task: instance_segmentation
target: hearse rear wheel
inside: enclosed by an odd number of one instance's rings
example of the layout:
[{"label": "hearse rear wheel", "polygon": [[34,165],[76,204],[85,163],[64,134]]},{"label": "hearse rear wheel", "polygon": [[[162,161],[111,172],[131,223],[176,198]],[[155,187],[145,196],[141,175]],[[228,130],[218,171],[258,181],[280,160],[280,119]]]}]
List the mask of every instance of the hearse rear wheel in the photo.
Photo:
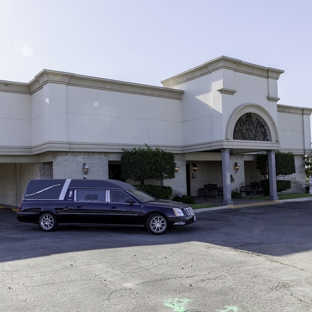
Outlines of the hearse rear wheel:
[{"label": "hearse rear wheel", "polygon": [[152,214],[148,219],[146,224],[147,228],[152,234],[156,234],[157,235],[162,234],[166,231],[168,226],[167,221],[167,220],[163,215],[159,214]]},{"label": "hearse rear wheel", "polygon": [[50,231],[55,230],[57,226],[57,222],[56,218],[53,214],[48,212],[45,212],[41,214],[39,218],[39,224],[40,228],[44,231]]}]

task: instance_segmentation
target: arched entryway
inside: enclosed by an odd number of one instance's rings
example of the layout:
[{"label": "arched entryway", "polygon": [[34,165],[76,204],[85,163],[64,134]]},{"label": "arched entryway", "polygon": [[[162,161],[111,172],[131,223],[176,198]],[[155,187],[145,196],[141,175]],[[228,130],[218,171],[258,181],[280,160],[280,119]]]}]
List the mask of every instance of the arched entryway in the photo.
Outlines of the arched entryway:
[{"label": "arched entryway", "polygon": [[268,152],[269,168],[270,174],[269,178],[270,182],[270,198],[273,200],[277,199],[275,164],[275,151],[280,148],[276,123],[268,111],[260,105],[252,104],[243,104],[234,111],[230,117],[227,125],[226,132],[227,148],[222,149],[222,171],[224,194],[224,202],[231,203],[230,161],[231,153],[243,153],[260,152],[264,151]]}]

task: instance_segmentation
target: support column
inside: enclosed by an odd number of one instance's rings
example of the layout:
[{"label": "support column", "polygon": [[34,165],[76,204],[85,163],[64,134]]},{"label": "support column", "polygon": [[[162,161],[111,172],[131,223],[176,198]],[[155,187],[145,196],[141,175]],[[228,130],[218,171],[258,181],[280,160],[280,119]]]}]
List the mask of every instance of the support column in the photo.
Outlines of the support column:
[{"label": "support column", "polygon": [[226,149],[222,150],[222,171],[223,191],[223,203],[226,205],[232,205],[233,203],[232,199],[231,198],[231,190],[230,171],[230,151],[229,149]]},{"label": "support column", "polygon": [[273,200],[278,200],[277,192],[276,179],[276,174],[275,155],[275,151],[269,151],[268,154],[269,179],[270,193],[270,199]]},{"label": "support column", "polygon": [[16,200],[15,205],[18,206],[22,199],[23,194],[22,196],[21,183],[21,164],[19,163],[17,163],[15,164],[16,168]]}]

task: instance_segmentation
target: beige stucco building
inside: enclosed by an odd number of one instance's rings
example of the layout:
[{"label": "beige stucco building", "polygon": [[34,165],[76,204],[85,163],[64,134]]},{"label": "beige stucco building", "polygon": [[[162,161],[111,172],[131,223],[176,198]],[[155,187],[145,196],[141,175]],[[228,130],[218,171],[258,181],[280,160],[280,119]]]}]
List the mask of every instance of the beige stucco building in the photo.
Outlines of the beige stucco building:
[{"label": "beige stucco building", "polygon": [[[238,190],[240,186],[264,179],[255,168],[255,153],[267,151],[272,172],[274,172],[274,152],[278,150],[295,153],[296,173],[288,177],[292,182],[292,191],[304,192],[305,180],[303,156],[311,153],[310,108],[276,104],[279,100],[277,83],[282,70],[252,64],[228,57],[220,57],[163,81],[163,87],[158,87],[86,76],[50,70],[44,70],[28,83],[0,81],[0,181],[0,203],[18,205],[28,179],[41,178],[83,178],[82,166],[85,162],[89,167],[88,178],[104,179],[118,175],[118,170],[123,149],[147,145],[173,152],[179,169],[174,179],[164,181],[165,185],[171,185],[175,194],[188,194],[196,197],[199,188],[208,183],[215,183],[224,188],[224,203],[231,203],[231,190]],[[272,182],[271,199],[277,198],[276,188]],[[270,180],[275,183],[276,176],[272,173]],[[193,163],[198,167],[196,172],[192,171]],[[235,163],[239,163],[240,169],[235,171]]]}]

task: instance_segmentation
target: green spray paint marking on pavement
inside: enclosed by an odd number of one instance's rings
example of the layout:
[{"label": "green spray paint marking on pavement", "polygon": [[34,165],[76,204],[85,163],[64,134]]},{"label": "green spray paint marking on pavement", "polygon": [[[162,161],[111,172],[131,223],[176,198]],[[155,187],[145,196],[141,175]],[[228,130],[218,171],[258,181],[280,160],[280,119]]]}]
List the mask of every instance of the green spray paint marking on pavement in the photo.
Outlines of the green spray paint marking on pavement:
[{"label": "green spray paint marking on pavement", "polygon": [[173,311],[178,312],[186,312],[185,305],[190,301],[191,301],[190,299],[182,298],[177,298],[173,299],[165,300],[164,305],[168,307],[173,308]]},{"label": "green spray paint marking on pavement", "polygon": [[238,312],[238,307],[234,306],[224,306],[225,310],[217,310],[220,312]]}]

